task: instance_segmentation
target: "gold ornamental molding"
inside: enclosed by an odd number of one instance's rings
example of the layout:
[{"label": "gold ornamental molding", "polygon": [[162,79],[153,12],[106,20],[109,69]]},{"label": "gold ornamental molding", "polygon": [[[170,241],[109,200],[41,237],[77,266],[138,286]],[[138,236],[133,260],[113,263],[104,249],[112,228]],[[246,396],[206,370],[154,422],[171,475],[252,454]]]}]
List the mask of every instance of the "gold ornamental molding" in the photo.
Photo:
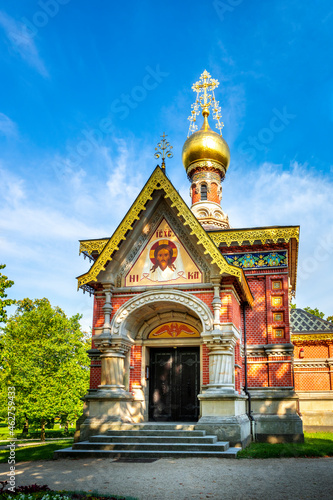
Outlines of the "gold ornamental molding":
[{"label": "gold ornamental molding", "polygon": [[299,226],[290,226],[292,227],[270,228],[230,230],[219,232],[210,232],[209,234],[211,238],[217,246],[222,243],[223,243],[229,246],[233,243],[236,243],[241,246],[246,242],[249,242],[252,246],[255,241],[259,241],[263,244],[273,241],[275,243],[282,239],[288,242],[294,237],[299,242]]},{"label": "gold ornamental molding", "polygon": [[183,220],[183,224],[189,226],[191,230],[191,234],[196,236],[197,240],[197,244],[202,244],[205,249],[204,253],[209,254],[212,259],[212,264],[216,263],[222,273],[235,276],[238,280],[249,304],[252,305],[253,298],[246,280],[242,269],[233,266],[227,263],[225,259],[217,247],[201,225],[173,186],[160,167],[156,167],[154,171],[144,187],[111,238],[107,242],[99,256],[88,272],[78,277],[78,288],[96,280],[100,271],[104,270],[107,264],[112,258],[113,253],[118,250],[121,242],[126,239],[126,233],[133,229],[134,222],[139,219],[139,215],[141,211],[146,210],[146,205],[148,201],[152,200],[152,195],[155,190],[164,190],[165,194],[165,198],[169,198],[171,202],[171,207],[175,207],[179,215]]},{"label": "gold ornamental molding", "polygon": [[80,243],[80,247],[79,254],[85,252],[89,255],[91,256],[93,252],[98,252],[98,254],[100,254],[108,241],[110,240],[106,239],[98,239],[96,240],[81,240]]},{"label": "gold ornamental molding", "polygon": [[333,342],[333,332],[332,333],[328,333],[300,334],[291,334],[291,339],[292,343],[296,345],[299,343],[299,344],[303,344],[307,342]]}]

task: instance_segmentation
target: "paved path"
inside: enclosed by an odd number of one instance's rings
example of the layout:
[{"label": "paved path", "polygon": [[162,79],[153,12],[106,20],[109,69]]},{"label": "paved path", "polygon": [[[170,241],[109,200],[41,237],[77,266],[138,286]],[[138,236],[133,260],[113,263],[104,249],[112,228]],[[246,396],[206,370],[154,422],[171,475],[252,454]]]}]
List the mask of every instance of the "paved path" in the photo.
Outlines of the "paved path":
[{"label": "paved path", "polygon": [[[126,463],[103,459],[64,459],[53,461],[45,461],[27,462],[16,464],[17,485],[30,484],[47,484],[50,488],[58,490],[67,489],[96,490],[103,493],[132,496],[142,500],[156,499],[161,500],[213,499],[228,500],[284,500],[293,499],[300,500],[329,499],[333,497],[333,458],[315,459],[268,459],[264,460],[244,459],[239,460],[212,458],[174,459],[161,459],[151,463]],[[8,472],[8,464],[0,464],[0,480],[5,480]]]}]

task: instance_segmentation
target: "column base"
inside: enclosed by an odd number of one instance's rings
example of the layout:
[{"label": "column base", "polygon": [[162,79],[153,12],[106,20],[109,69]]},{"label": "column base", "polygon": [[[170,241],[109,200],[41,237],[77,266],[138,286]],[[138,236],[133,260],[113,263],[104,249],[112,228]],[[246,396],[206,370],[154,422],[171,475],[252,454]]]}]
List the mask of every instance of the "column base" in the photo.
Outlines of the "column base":
[{"label": "column base", "polygon": [[137,423],[143,421],[143,402],[139,400],[137,402],[131,393],[123,390],[118,391],[102,389],[90,393],[83,398],[85,403],[85,412],[84,419],[80,418],[78,424],[75,439],[77,441],[85,440],[93,435],[106,433],[112,423]]},{"label": "column base", "polygon": [[303,423],[297,412],[297,405],[298,397],[292,388],[260,388],[256,389],[249,389],[251,396],[251,404],[252,414],[255,424],[255,440],[261,442],[279,443],[288,442],[304,442]]},{"label": "column base", "polygon": [[247,397],[239,394],[232,389],[230,392],[225,392],[210,390],[198,395],[198,398],[200,402],[201,410],[201,417],[218,417],[242,415],[246,413],[246,403]]},{"label": "column base", "polygon": [[231,446],[241,447],[243,448],[249,445],[251,441],[251,424],[247,414],[232,416],[209,416],[201,417],[194,429],[205,430],[209,434],[216,435],[220,441],[228,441]]}]

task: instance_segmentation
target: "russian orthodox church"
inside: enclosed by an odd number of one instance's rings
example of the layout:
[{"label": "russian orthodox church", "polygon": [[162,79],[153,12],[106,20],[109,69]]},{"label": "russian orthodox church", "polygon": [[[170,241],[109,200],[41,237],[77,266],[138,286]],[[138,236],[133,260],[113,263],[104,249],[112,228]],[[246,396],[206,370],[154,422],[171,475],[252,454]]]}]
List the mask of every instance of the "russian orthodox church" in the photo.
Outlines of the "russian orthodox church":
[{"label": "russian orthodox church", "polygon": [[[164,134],[155,155],[163,161],[155,169],[113,235],[104,239],[80,241],[80,252],[92,260],[91,268],[78,278],[78,287],[94,295],[90,389],[84,400],[84,414],[78,424],[77,441],[106,433],[108,429],[137,424],[137,430],[154,423],[177,423],[179,428],[191,422],[191,429],[203,430],[234,446],[245,446],[252,440],[278,442],[303,440],[303,432],[295,386],[298,364],[294,365],[294,347],[291,341],[290,314],[290,298],[295,292],[299,234],[299,226],[282,226],[231,229],[228,217],[221,207],[222,185],[230,163],[229,148],[221,133],[220,108],[213,92],[219,83],[205,71],[193,86],[196,96],[190,118],[190,131],[183,148],[182,159],[190,185],[192,204],[190,209],[165,174],[165,160],[173,154]],[[218,133],[209,128],[210,113],[217,123]],[[203,126],[198,131],[196,123],[201,110]]]}]

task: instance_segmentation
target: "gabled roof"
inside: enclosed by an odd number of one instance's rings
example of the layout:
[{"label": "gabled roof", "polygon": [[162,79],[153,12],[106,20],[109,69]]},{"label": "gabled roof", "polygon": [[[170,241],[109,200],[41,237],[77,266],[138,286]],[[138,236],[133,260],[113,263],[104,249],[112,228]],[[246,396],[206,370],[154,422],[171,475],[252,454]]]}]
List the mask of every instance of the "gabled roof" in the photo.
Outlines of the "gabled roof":
[{"label": "gabled roof", "polygon": [[320,318],[302,309],[297,308],[290,310],[290,324],[292,333],[320,333],[333,332],[333,323]]},{"label": "gabled roof", "polygon": [[105,245],[100,254],[88,272],[78,277],[78,286],[79,288],[97,281],[98,273],[103,270],[112,259],[114,252],[118,250],[123,240],[126,240],[126,234],[133,229],[134,223],[140,219],[139,215],[146,207],[147,204],[152,198],[153,191],[164,190],[164,198],[170,199],[171,203],[171,207],[175,208],[184,225],[189,226],[191,230],[191,234],[197,238],[197,243],[203,245],[205,249],[204,253],[209,255],[212,259],[211,263],[216,263],[220,270],[221,274],[225,273],[236,277],[244,294],[244,297],[251,306],[254,301],[244,274],[242,270],[227,263],[222,254],[191,211],[160,167],[157,166],[147,182],[122,221],[112,236]]}]

